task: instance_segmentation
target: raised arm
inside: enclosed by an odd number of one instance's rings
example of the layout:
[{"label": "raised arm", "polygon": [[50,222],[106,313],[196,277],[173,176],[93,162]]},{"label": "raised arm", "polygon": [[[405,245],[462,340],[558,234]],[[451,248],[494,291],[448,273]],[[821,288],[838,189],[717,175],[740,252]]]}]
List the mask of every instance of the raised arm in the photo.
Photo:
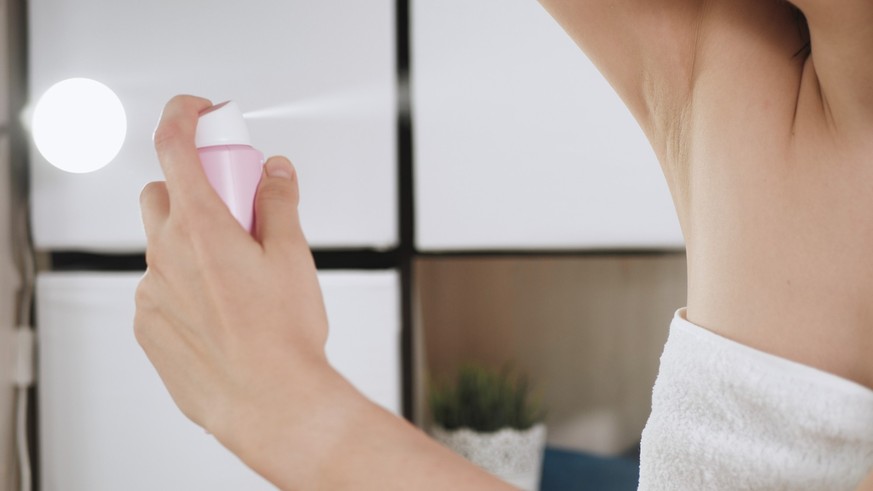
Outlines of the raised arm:
[{"label": "raised arm", "polygon": [[851,125],[868,131],[873,125],[873,3],[869,0],[793,0],[794,4],[805,14],[808,23],[812,48],[809,62],[804,75],[813,77],[816,83],[810,85],[816,92],[821,101],[820,109],[831,124],[837,128]]},{"label": "raised arm", "polygon": [[873,491],[873,473],[871,473],[860,485],[857,489],[856,491]]},{"label": "raised arm", "polygon": [[136,292],[135,335],[181,410],[196,423],[204,427],[246,463],[282,490],[507,490],[511,487],[427,437],[424,433],[365,399],[328,364],[324,348],[327,337],[327,321],[314,263],[299,222],[297,176],[288,159],[273,157],[266,162],[255,202],[257,220],[253,237],[238,224],[212,189],[201,167],[193,139],[199,113],[212,105],[204,99],[181,95],[168,102],[155,135],[155,145],[167,182],[150,183],[142,192],[143,221],[148,241],[146,256],[148,268]]},{"label": "raised arm", "polygon": [[665,128],[664,121],[658,121],[657,116],[673,112],[684,104],[690,94],[704,0],[539,0],[542,4],[564,28],[604,75],[623,100],[653,143],[661,138],[654,138]]}]

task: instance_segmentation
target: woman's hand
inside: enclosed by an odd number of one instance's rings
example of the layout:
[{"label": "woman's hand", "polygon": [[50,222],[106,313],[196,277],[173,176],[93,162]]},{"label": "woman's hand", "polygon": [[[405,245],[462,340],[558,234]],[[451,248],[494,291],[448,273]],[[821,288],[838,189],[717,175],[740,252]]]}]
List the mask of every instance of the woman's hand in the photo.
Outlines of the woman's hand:
[{"label": "woman's hand", "polygon": [[366,400],[329,366],[323,353],[328,327],[313,260],[302,232],[297,213],[298,191],[294,170],[285,158],[272,158],[266,163],[255,201],[256,224],[253,238],[242,228],[210,186],[201,167],[193,141],[199,112],[211,106],[208,100],[179,95],[167,104],[155,134],[155,145],[167,181],[151,183],[142,192],[141,205],[148,242],[146,256],[148,268],[136,293],[135,335],[183,413],[209,431],[242,460],[281,489],[391,490],[508,489],[503,483],[425,436],[411,425]]},{"label": "woman's hand", "polygon": [[178,406],[189,418],[227,443],[239,440],[239,431],[252,431],[253,419],[264,419],[271,404],[289,405],[282,409],[293,415],[294,405],[304,406],[324,388],[316,386],[333,376],[324,354],[327,322],[313,260],[300,226],[297,210],[298,190],[295,172],[290,162],[278,156],[268,160],[257,192],[255,237],[248,234],[236,221],[205,178],[193,140],[199,113],[212,105],[208,100],[180,95],[166,105],[153,140],[167,181],[147,184],[141,195],[142,216],[147,237],[147,270],[136,292],[135,334]]}]

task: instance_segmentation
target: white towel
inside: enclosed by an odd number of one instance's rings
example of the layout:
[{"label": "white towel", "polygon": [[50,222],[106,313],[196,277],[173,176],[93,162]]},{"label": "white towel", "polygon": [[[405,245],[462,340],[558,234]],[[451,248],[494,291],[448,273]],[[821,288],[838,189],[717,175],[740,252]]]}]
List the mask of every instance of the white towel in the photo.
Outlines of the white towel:
[{"label": "white towel", "polygon": [[661,360],[660,371],[653,390],[652,412],[643,433],[639,490],[793,490],[852,491],[873,467],[873,390],[826,372],[763,352],[719,336],[684,319],[684,309],[680,309],[673,320]]}]

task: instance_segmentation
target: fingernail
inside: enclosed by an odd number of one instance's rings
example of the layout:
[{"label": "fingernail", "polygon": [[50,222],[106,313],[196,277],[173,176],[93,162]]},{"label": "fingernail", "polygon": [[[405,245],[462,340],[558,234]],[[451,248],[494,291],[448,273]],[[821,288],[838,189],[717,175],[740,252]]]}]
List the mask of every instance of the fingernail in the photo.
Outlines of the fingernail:
[{"label": "fingernail", "polygon": [[276,177],[286,179],[291,179],[292,175],[292,170],[289,164],[286,161],[279,159],[268,161],[265,165],[266,174],[270,177]]}]

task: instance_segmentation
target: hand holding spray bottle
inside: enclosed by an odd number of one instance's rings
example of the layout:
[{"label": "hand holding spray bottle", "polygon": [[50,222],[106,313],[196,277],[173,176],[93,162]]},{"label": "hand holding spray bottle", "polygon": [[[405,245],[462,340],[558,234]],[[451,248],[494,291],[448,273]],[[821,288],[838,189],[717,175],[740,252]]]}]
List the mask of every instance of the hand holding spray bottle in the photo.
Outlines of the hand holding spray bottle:
[{"label": "hand holding spray bottle", "polygon": [[201,113],[195,133],[195,142],[201,162],[209,182],[227,206],[231,213],[244,228],[251,233],[254,226],[254,199],[262,173],[264,158],[263,154],[251,146],[249,132],[238,105],[231,100],[217,105]]}]

